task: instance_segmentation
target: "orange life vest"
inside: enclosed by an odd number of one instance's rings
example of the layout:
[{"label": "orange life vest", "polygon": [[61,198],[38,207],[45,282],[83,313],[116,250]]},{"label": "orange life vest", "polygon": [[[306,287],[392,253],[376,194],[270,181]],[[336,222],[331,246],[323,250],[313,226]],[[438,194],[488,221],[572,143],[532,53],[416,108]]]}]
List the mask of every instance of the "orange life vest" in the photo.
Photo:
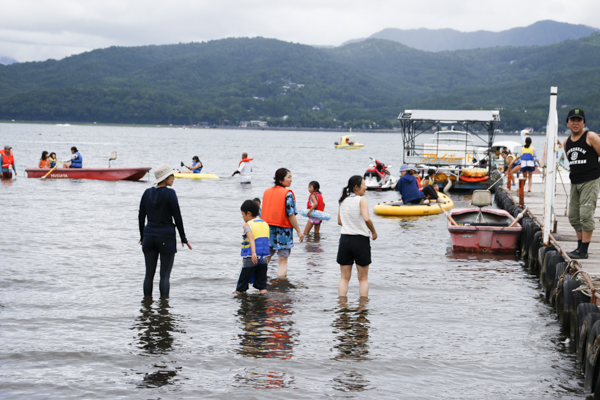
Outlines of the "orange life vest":
[{"label": "orange life vest", "polygon": [[239,169],[239,165],[240,167],[242,163],[251,161],[254,159],[252,158],[246,158],[242,159],[239,163],[238,166]]},{"label": "orange life vest", "polygon": [[295,195],[290,189],[280,186],[275,186],[266,190],[263,195],[263,200],[261,214],[261,218],[271,226],[277,226],[287,228],[293,228],[286,213],[286,203],[285,199],[288,192],[291,192],[294,197],[295,202]]},{"label": "orange life vest", "polygon": [[416,178],[419,189],[420,190],[422,190],[422,186],[421,179],[419,176],[415,176]]},{"label": "orange life vest", "polygon": [[50,168],[50,159],[43,160],[41,159],[39,163],[39,168]]},{"label": "orange life vest", "polygon": [[5,150],[0,150],[0,154],[2,157],[2,168],[8,169],[10,166],[14,166],[14,157],[12,152],[11,151],[10,155],[6,155]]}]

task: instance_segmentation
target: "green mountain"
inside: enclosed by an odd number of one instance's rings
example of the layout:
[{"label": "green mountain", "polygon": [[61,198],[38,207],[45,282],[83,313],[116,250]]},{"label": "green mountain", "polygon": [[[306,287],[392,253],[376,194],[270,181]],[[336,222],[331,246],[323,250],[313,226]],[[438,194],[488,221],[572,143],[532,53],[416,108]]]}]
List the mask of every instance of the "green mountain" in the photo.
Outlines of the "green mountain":
[{"label": "green mountain", "polygon": [[[396,123],[397,114],[405,109],[501,109],[502,129],[516,130],[528,125],[540,130],[546,124],[550,86],[558,86],[561,121],[568,109],[576,106],[584,109],[589,116],[599,115],[600,79],[600,34],[547,46],[509,47],[434,53],[417,50],[392,41],[373,39],[331,49],[325,49],[262,38],[227,39],[201,43],[126,48],[116,47],[92,51],[63,59],[0,66],[0,119],[149,124],[202,124],[239,125],[241,121],[266,120],[270,126],[391,128]],[[587,125],[596,130],[600,123],[590,119]]]}]

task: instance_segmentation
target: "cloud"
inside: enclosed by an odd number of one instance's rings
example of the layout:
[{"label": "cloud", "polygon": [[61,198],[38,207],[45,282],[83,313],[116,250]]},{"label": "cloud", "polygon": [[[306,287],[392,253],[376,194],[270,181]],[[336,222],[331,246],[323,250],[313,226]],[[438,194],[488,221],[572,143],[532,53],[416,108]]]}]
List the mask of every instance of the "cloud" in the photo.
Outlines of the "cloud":
[{"label": "cloud", "polygon": [[402,0],[306,0],[293,2],[278,0],[229,1],[183,0],[102,0],[56,0],[52,1],[26,0],[3,0],[0,4],[0,55],[10,56],[20,61],[56,59],[90,50],[114,45],[131,46],[213,40],[228,37],[251,37],[260,36],[307,44],[326,45],[338,45],[348,40],[368,36],[385,28],[415,29],[423,27],[432,29],[451,28],[462,31],[490,30],[497,31],[528,25],[540,20],[549,19],[577,24],[596,25],[595,15],[600,15],[600,3],[596,0],[581,0],[576,9],[566,0],[535,1],[509,0],[502,2],[487,0],[423,0],[419,2]]}]

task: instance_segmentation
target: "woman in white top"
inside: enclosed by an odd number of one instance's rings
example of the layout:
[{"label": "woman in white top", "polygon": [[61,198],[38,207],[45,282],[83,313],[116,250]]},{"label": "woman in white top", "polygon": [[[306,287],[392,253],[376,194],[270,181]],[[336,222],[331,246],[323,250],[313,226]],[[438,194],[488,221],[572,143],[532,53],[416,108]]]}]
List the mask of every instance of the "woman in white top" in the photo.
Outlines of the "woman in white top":
[{"label": "woman in white top", "polygon": [[367,199],[363,197],[367,188],[363,177],[356,175],[350,178],[339,201],[338,224],[342,226],[337,258],[341,271],[341,276],[338,287],[338,296],[346,296],[353,266],[356,262],[359,285],[359,295],[367,298],[369,289],[368,280],[368,269],[371,262],[371,256],[369,235],[374,240],[378,237],[369,215]]}]

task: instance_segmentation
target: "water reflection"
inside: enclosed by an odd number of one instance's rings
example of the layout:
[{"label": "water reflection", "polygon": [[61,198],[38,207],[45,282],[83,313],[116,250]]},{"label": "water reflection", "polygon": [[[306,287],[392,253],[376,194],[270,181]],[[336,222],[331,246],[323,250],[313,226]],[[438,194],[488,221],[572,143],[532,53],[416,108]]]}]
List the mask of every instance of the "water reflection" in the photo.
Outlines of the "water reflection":
[{"label": "water reflection", "polygon": [[[358,305],[355,307],[348,306],[348,302],[346,297],[340,297],[339,302],[339,308],[336,312],[336,318],[332,324],[333,332],[336,336],[334,347],[338,352],[334,357],[335,360],[360,361],[368,360],[369,350],[368,339],[369,341],[369,330],[370,322],[368,318],[368,298],[360,298]],[[336,390],[346,392],[359,392],[370,389],[369,385],[370,383],[361,373],[354,370],[342,370],[341,374],[333,379],[334,383],[333,388]]]},{"label": "water reflection", "polygon": [[356,371],[345,370],[338,376],[333,379],[334,383],[333,389],[345,392],[360,392],[371,389],[370,385],[369,387],[370,382],[360,373]]},{"label": "water reflection", "polygon": [[244,332],[239,335],[240,345],[238,352],[244,356],[256,358],[269,358],[288,359],[292,358],[295,334],[293,328],[294,322],[291,318],[293,312],[291,306],[292,300],[286,296],[281,296],[277,293],[266,295],[239,295],[240,305],[237,315],[240,319]]},{"label": "water reflection", "polygon": [[334,347],[337,351],[336,360],[345,360],[362,361],[368,359],[369,349],[368,343],[369,337],[369,328],[370,322],[368,318],[368,298],[361,297],[356,308],[348,307],[347,297],[340,297],[339,302],[339,308],[336,312],[337,316],[332,325],[334,334],[336,335],[336,343]]},{"label": "water reflection", "polygon": [[[140,313],[132,330],[138,330],[137,341],[137,346],[141,351],[142,355],[165,355],[173,350],[174,339],[173,332],[181,332],[178,326],[178,322],[169,310],[170,308],[168,299],[162,298],[154,304],[152,298],[143,299]],[[140,387],[154,388],[172,384],[174,379],[181,368],[174,365],[166,365],[153,363],[152,367],[156,371],[144,373],[143,382],[137,385]]]}]

